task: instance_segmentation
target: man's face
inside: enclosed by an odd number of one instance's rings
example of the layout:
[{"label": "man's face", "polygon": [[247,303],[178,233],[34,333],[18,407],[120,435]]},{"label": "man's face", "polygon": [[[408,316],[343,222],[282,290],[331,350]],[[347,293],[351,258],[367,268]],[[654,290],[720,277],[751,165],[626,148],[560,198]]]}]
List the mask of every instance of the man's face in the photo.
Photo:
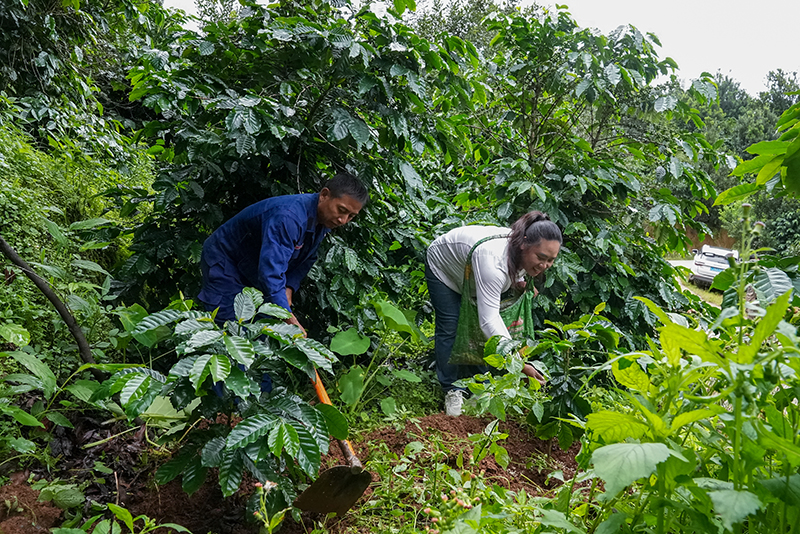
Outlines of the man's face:
[{"label": "man's face", "polygon": [[333,229],[343,225],[351,221],[359,212],[363,206],[359,201],[348,195],[343,195],[340,197],[333,197],[329,189],[324,188],[320,191],[319,198],[317,216],[318,222],[329,229]]}]

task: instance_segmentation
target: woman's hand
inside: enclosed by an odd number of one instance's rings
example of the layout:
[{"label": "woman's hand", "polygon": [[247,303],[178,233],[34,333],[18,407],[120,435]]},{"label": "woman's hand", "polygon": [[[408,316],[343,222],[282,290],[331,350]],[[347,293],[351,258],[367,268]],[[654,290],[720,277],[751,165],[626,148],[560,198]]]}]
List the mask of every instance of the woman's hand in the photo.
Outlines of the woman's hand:
[{"label": "woman's hand", "polygon": [[537,371],[531,364],[526,363],[523,367],[522,373],[528,377],[536,379],[543,387],[546,383],[546,381],[542,374]]}]

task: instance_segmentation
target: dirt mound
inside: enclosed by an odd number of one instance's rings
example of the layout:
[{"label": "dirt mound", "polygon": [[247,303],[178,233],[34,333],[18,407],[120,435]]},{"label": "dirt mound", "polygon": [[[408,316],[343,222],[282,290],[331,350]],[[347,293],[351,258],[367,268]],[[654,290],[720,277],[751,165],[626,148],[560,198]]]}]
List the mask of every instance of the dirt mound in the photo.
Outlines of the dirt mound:
[{"label": "dirt mound", "polygon": [[32,489],[27,483],[28,472],[19,472],[12,475],[10,483],[0,488],[0,534],[24,534],[49,533],[51,527],[56,526],[62,511],[51,503],[38,502],[39,492]]}]

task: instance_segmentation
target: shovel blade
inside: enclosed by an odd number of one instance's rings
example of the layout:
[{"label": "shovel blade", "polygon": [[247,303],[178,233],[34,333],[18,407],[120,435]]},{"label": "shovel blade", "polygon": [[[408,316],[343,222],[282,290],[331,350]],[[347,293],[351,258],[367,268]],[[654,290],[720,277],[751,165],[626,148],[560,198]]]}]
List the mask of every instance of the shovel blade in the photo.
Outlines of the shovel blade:
[{"label": "shovel blade", "polygon": [[347,466],[335,466],[321,473],[317,480],[313,483],[295,500],[294,505],[302,510],[320,513],[327,513],[336,512],[337,516],[342,517],[355,503],[362,496],[372,479],[371,474],[360,469]]}]

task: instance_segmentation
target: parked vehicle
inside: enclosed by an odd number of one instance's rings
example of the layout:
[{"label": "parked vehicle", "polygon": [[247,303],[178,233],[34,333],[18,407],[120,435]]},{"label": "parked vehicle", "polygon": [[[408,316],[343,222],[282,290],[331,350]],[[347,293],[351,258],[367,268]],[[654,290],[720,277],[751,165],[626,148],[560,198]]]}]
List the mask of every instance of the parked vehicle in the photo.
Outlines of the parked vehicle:
[{"label": "parked vehicle", "polygon": [[698,285],[706,285],[710,286],[716,275],[726,269],[730,266],[728,258],[733,257],[735,261],[739,261],[739,252],[735,250],[704,245],[700,250],[695,249],[691,252],[695,253],[692,269],[693,274],[689,277],[689,281]]}]

